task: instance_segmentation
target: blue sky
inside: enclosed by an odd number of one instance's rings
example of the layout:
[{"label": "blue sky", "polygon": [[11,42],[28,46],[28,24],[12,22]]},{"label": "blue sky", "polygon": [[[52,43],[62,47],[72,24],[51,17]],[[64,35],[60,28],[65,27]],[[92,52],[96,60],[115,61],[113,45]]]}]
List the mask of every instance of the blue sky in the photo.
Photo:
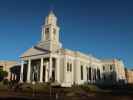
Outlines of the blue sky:
[{"label": "blue sky", "polygon": [[52,5],[56,14],[58,18],[59,25],[61,29],[60,34],[60,38],[64,48],[68,48],[73,50],[77,50],[81,51],[85,53],[89,53],[99,58],[103,59],[110,58],[108,59],[117,58],[121,58],[124,62],[126,67],[133,68],[133,27],[133,5],[132,7],[133,1],[131,0],[0,0],[0,60],[18,60],[20,55],[26,50],[36,44],[40,40],[41,34],[41,26],[45,18],[49,12],[51,8],[51,1],[53,1]]}]

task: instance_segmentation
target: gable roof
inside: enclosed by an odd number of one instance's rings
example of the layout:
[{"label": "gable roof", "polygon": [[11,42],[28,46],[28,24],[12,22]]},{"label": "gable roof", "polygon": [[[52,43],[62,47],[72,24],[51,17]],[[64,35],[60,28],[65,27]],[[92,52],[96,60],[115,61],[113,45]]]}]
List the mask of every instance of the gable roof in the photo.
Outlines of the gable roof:
[{"label": "gable roof", "polygon": [[21,58],[26,57],[39,55],[46,54],[50,53],[50,51],[36,46],[33,47],[29,49],[20,56]]}]

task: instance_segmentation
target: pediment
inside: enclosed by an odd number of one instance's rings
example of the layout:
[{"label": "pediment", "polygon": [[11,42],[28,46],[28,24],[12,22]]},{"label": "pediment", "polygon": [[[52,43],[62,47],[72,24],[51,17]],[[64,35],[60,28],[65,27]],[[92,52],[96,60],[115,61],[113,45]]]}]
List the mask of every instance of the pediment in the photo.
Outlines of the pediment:
[{"label": "pediment", "polygon": [[40,55],[43,54],[41,55],[49,53],[49,51],[42,48],[36,47],[36,46],[29,49],[20,56],[20,57],[24,57],[38,55]]}]

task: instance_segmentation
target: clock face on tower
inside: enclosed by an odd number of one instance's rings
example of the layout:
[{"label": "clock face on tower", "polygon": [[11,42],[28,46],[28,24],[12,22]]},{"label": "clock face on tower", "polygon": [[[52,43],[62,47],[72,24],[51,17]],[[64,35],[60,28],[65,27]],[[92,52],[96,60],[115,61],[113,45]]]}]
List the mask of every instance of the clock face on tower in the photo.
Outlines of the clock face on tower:
[{"label": "clock face on tower", "polygon": [[46,28],[45,31],[45,39],[48,40],[49,38],[49,28]]}]

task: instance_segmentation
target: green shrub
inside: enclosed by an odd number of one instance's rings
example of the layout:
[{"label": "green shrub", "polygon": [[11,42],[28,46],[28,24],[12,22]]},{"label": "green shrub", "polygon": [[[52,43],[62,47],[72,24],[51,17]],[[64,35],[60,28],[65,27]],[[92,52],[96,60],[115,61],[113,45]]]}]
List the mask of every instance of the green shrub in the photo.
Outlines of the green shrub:
[{"label": "green shrub", "polygon": [[3,82],[0,82],[0,91],[4,91],[8,90],[8,85],[4,85]]},{"label": "green shrub", "polygon": [[8,79],[4,79],[3,82],[4,85],[8,85],[9,83]]},{"label": "green shrub", "polygon": [[6,77],[8,76],[8,72],[4,71],[1,69],[0,70],[0,81],[1,81]]},{"label": "green shrub", "polygon": [[80,84],[80,88],[81,88],[87,92],[91,91],[94,92],[100,91],[100,87],[99,89],[96,85],[92,84],[85,83],[81,85]]},{"label": "green shrub", "polygon": [[26,92],[33,92],[33,91],[41,93],[40,92],[46,93],[49,92],[49,86],[47,84],[43,83],[37,83],[33,85],[34,84],[28,83],[30,84],[26,83],[22,85],[22,90]]}]

